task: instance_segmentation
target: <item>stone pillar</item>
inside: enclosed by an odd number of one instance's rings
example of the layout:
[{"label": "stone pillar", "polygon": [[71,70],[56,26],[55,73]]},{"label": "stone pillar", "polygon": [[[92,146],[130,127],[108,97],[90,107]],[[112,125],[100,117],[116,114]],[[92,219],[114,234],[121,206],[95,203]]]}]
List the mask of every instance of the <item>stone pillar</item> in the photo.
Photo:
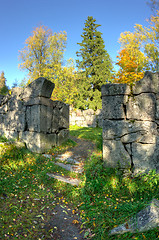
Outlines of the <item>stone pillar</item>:
[{"label": "stone pillar", "polygon": [[52,101],[50,98],[53,90],[55,86],[52,82],[49,81],[44,78],[39,78],[34,81],[26,87],[22,96],[22,99],[26,108],[26,122],[25,131],[22,132],[20,137],[24,140],[28,148],[33,151],[40,152],[44,152],[48,149],[52,148],[54,146],[59,145],[68,138],[69,134],[69,106],[61,102],[57,101]]},{"label": "stone pillar", "polygon": [[146,72],[144,78],[135,84],[132,89],[125,84],[107,84],[102,86],[102,96],[103,128],[103,159],[108,167],[116,167],[130,169],[136,173],[140,171],[148,171],[154,169],[159,171],[159,136],[158,132],[159,116],[158,98],[159,86],[159,73],[154,73]]},{"label": "stone pillar", "polygon": [[50,98],[55,85],[51,82],[46,79],[41,77],[37,79],[27,86],[24,90],[20,88],[16,88],[12,90],[12,94],[2,98],[0,105],[0,119],[1,123],[0,128],[0,133],[5,135],[6,137],[11,138],[13,137],[22,141],[26,144],[27,148],[34,152],[42,153],[54,146],[59,145],[68,138],[69,134],[69,105],[63,103],[59,101],[52,101]]}]

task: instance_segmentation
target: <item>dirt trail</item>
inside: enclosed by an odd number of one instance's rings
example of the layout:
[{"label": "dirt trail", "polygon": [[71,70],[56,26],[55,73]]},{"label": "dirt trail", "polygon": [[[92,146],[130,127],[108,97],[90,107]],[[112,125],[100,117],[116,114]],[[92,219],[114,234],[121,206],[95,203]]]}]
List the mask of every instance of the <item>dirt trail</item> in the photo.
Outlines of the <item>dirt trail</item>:
[{"label": "dirt trail", "polygon": [[95,148],[95,144],[90,141],[82,139],[81,139],[74,137],[70,137],[70,139],[71,139],[77,143],[78,144],[74,147],[69,149],[68,148],[66,152],[70,152],[71,158],[77,159],[78,157],[79,159],[80,160],[84,162],[90,154],[94,151],[96,147]]},{"label": "dirt trail", "polygon": [[[50,219],[50,221],[46,224],[46,228],[51,229],[49,228],[53,229],[52,234],[51,232],[52,238],[52,239],[57,240],[84,240],[84,230],[83,233],[81,228],[80,230],[81,221],[77,210],[76,214],[69,204],[68,205],[64,204],[62,200],[59,200],[59,201],[55,207],[53,213],[49,213],[53,215]],[[76,146],[67,150],[64,154],[68,154],[74,159],[80,161],[84,163],[87,158],[95,149],[95,144],[89,141],[73,137],[70,138],[73,140],[78,144]],[[55,196],[58,198],[62,196],[57,194]]]}]

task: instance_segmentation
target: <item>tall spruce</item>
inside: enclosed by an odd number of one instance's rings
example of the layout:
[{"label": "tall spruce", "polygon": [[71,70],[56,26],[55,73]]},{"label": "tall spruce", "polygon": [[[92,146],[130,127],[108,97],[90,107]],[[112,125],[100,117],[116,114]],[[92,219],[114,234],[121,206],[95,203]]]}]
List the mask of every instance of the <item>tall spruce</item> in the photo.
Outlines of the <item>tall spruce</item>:
[{"label": "tall spruce", "polygon": [[4,73],[4,71],[2,71],[0,75],[0,94],[5,95],[7,94],[9,89],[8,88],[6,85],[6,79]]},{"label": "tall spruce", "polygon": [[104,41],[103,41],[101,32],[96,29],[102,25],[96,24],[96,20],[91,16],[89,16],[85,23],[85,27],[83,29],[83,35],[80,35],[83,39],[81,43],[78,43],[81,48],[79,50],[76,54],[79,59],[77,60],[78,74],[79,77],[78,82],[78,89],[79,93],[78,97],[76,101],[76,107],[82,109],[91,109],[96,110],[102,108],[101,93],[101,86],[107,82],[111,80],[113,66],[112,68],[112,62],[109,55],[105,49]]}]

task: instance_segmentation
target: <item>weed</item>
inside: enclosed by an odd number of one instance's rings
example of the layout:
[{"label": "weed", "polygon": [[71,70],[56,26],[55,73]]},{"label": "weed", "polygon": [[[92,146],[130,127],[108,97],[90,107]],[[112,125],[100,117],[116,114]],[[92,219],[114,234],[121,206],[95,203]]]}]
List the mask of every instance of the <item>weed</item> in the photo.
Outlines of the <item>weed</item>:
[{"label": "weed", "polygon": [[[79,208],[83,223],[81,227],[87,229],[85,236],[89,239],[95,240],[118,239],[122,240],[133,239],[157,239],[159,234],[158,228],[142,233],[126,233],[122,235],[111,236],[107,235],[112,228],[126,221],[133,216],[145,206],[154,198],[159,199],[159,175],[152,171],[147,174],[141,174],[134,176],[128,175],[126,176],[121,172],[116,169],[106,168],[104,166],[101,152],[93,153],[91,157],[86,161],[84,174],[82,175],[71,173],[54,164],[54,155],[76,145],[73,141],[69,140],[61,146],[51,149],[52,159],[47,159],[39,154],[32,153],[24,148],[17,147],[11,144],[4,146],[0,156],[0,239],[51,239],[51,228],[45,226],[49,224],[52,212],[57,203],[57,199],[56,195],[60,192],[65,202],[70,204]],[[87,139],[95,142],[98,146],[101,145],[101,136],[102,132],[100,128],[94,129],[70,127],[70,135]],[[82,181],[78,187],[71,186],[68,184],[52,179],[46,175],[49,172],[55,172],[72,177],[80,177]]]}]

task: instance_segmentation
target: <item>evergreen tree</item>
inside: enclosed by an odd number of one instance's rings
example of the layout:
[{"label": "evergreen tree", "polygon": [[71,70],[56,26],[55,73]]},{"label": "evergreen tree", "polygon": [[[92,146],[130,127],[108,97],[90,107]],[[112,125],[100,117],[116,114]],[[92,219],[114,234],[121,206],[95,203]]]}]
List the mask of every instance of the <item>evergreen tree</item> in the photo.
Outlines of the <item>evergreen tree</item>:
[{"label": "evergreen tree", "polygon": [[6,95],[8,91],[8,87],[6,85],[6,79],[4,75],[4,71],[2,71],[0,75],[0,94],[5,95]]},{"label": "evergreen tree", "polygon": [[102,108],[101,93],[101,86],[107,82],[110,81],[112,73],[112,63],[109,55],[105,49],[104,42],[102,38],[102,33],[96,29],[101,25],[94,23],[97,21],[91,16],[86,20],[84,30],[81,36],[83,39],[81,43],[78,43],[81,47],[79,51],[76,53],[79,58],[77,61],[78,73],[79,71],[78,88],[79,94],[76,103],[76,107],[82,109],[92,109],[96,110]]}]

